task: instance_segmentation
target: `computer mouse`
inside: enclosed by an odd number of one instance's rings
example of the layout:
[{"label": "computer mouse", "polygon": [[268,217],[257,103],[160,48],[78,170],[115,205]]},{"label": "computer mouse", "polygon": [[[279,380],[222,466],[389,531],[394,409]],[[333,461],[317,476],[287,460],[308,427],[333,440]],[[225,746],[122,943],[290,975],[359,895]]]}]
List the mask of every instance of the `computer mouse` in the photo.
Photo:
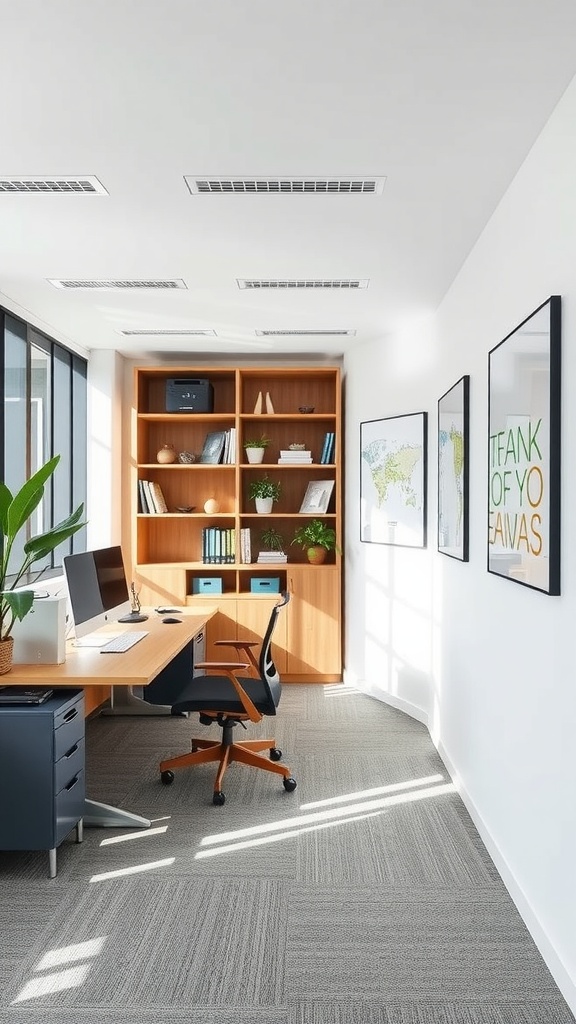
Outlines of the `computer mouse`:
[{"label": "computer mouse", "polygon": [[182,622],[182,620],[174,617],[167,617],[162,619],[162,622],[166,624],[173,624]]}]

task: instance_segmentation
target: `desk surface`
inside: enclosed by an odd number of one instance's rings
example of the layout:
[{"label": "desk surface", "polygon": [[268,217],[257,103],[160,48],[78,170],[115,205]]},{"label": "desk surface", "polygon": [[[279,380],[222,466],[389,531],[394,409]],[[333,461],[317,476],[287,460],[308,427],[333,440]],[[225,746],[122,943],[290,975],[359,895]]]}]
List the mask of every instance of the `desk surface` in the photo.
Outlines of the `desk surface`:
[{"label": "desk surface", "polygon": [[16,685],[29,684],[59,686],[74,686],[113,685],[142,686],[150,683],[206,624],[215,612],[208,610],[204,613],[192,614],[185,611],[178,615],[182,622],[174,624],[164,624],[160,615],[151,610],[146,622],[135,624],[111,624],[99,631],[106,635],[128,631],[148,631],[148,635],[126,652],[114,654],[102,654],[97,647],[74,647],[72,641],[68,641],[66,651],[66,661],[59,665],[14,665],[9,673],[0,676],[1,685]]}]

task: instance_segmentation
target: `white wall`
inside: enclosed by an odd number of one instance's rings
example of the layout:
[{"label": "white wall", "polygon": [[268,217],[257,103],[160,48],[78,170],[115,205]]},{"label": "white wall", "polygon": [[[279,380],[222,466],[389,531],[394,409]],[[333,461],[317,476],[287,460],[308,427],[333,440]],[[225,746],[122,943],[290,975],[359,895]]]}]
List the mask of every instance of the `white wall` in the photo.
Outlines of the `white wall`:
[{"label": "white wall", "polygon": [[[519,908],[572,1010],[576,1012],[576,724],[576,546],[571,522],[576,500],[576,404],[571,400],[576,369],[576,83],[572,83],[453,284],[436,315],[378,343],[358,349],[345,360],[346,386],[347,541],[346,550],[346,679],[425,720]],[[562,295],[563,338],[562,489],[562,596],[556,599],[486,573],[487,353],[550,294]],[[359,424],[363,420],[422,410],[429,413],[429,538],[426,552],[359,543]],[[471,374],[470,525],[470,561],[466,565],[441,555],[436,551],[436,401],[463,373]]]}]

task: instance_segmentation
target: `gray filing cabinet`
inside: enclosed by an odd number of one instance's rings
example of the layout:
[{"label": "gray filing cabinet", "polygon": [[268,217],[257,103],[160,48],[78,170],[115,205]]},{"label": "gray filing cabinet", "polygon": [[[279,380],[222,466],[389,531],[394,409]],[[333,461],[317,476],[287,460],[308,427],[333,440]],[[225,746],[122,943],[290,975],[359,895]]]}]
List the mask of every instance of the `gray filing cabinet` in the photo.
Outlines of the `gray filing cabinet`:
[{"label": "gray filing cabinet", "polygon": [[65,837],[75,828],[77,841],[81,841],[85,796],[84,745],[84,700],[82,690],[54,690],[54,695],[42,704],[36,706],[12,705],[0,707],[0,850],[47,850],[49,854],[49,877],[56,876],[56,850]]}]

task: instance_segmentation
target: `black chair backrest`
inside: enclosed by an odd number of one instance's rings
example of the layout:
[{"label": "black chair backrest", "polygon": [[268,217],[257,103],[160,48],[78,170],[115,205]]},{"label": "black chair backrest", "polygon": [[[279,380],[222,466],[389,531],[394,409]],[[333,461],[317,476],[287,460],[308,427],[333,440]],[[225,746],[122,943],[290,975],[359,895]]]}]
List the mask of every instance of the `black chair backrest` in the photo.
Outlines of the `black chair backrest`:
[{"label": "black chair backrest", "polygon": [[272,636],[275,629],[280,612],[289,602],[291,595],[287,592],[282,592],[282,599],[273,608],[261,648],[259,662],[259,668],[260,676],[269,700],[269,708],[265,713],[274,715],[279,702],[282,687],[279,674],[274,663],[271,652],[271,646]]}]

